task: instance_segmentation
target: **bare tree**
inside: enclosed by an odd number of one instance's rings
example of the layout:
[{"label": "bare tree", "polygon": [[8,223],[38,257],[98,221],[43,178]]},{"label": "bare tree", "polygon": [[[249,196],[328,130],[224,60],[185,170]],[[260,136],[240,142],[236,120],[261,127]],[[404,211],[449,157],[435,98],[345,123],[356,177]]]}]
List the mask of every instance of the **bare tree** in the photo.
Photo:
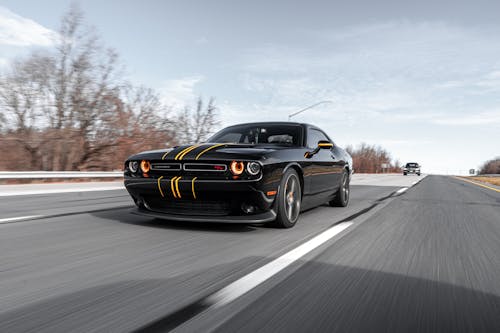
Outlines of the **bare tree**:
[{"label": "bare tree", "polygon": [[72,5],[69,11],[64,15],[54,48],[44,53],[34,53],[28,57],[15,61],[5,75],[0,76],[0,136],[2,153],[16,151],[10,155],[10,162],[7,167],[11,169],[46,170],[116,169],[122,167],[121,163],[128,155],[141,150],[159,148],[183,142],[199,142],[205,140],[217,123],[215,102],[211,98],[206,106],[199,98],[194,110],[187,106],[178,116],[170,116],[171,111],[162,103],[157,91],[143,87],[135,87],[124,81],[115,50],[104,47],[94,30],[84,25],[83,14],[76,5]]},{"label": "bare tree", "polygon": [[488,161],[483,164],[480,169],[479,174],[500,174],[500,156],[496,158]]},{"label": "bare tree", "polygon": [[[397,160],[393,163],[389,153],[383,148],[379,146],[371,146],[365,143],[361,143],[356,149],[349,145],[346,149],[352,157],[355,170],[360,173],[379,173],[384,171],[389,172],[400,172],[400,162]],[[386,170],[382,170],[382,164],[385,164],[389,166]]]},{"label": "bare tree", "polygon": [[192,142],[197,143],[202,142],[207,139],[209,135],[213,133],[216,125],[218,125],[217,114],[217,109],[215,105],[215,99],[211,98],[206,106],[205,106],[201,97],[199,97],[197,101],[195,110],[193,111],[190,107],[186,106],[183,111],[178,117],[176,121],[176,126],[178,130],[178,137],[181,143],[185,143]]}]

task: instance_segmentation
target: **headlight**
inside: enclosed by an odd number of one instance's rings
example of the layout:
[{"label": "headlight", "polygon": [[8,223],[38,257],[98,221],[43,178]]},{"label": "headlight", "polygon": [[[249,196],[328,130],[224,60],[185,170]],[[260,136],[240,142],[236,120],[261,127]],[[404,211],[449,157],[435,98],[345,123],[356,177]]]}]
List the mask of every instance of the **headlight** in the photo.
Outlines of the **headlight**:
[{"label": "headlight", "polygon": [[140,166],[143,173],[147,173],[149,172],[151,167],[150,162],[146,160],[142,160]]},{"label": "headlight", "polygon": [[243,172],[245,168],[244,162],[238,161],[232,161],[230,165],[230,169],[233,174],[236,175],[241,175]]},{"label": "headlight", "polygon": [[247,165],[247,169],[246,167],[248,174],[249,174],[253,176],[257,175],[261,170],[261,166],[259,163],[255,162],[249,162]]},{"label": "headlight", "polygon": [[128,163],[128,167],[129,169],[132,173],[136,173],[138,169],[139,164],[138,163],[137,161],[131,161]]}]

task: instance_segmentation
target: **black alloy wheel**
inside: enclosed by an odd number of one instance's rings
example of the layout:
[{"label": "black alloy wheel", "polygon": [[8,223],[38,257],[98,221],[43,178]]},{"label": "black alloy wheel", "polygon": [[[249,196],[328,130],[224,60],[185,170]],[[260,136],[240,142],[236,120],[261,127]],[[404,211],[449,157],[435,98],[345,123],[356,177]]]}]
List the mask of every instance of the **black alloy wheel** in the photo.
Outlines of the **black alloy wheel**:
[{"label": "black alloy wheel", "polygon": [[278,192],[277,203],[278,208],[277,217],[275,221],[275,225],[282,228],[289,228],[294,226],[298,219],[300,213],[302,192],[299,176],[296,171],[292,169],[288,169],[283,176],[280,184],[280,188]]},{"label": "black alloy wheel", "polygon": [[341,183],[338,190],[335,195],[334,199],[329,202],[330,206],[341,207],[345,207],[348,205],[349,201],[350,190],[349,175],[347,170],[344,170],[342,175],[341,182]]}]

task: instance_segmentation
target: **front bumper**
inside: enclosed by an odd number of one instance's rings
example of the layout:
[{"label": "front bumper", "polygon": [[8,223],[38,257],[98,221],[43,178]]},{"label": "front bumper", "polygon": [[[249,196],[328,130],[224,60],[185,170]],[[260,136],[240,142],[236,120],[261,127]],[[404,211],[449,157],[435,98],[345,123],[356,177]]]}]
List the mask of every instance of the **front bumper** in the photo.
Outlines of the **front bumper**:
[{"label": "front bumper", "polygon": [[[268,197],[265,192],[259,189],[260,183],[256,181],[206,180],[187,177],[176,180],[175,177],[157,179],[153,178],[147,178],[125,177],[125,185],[129,193],[138,207],[135,213],[148,216],[178,221],[237,223],[263,223],[273,221],[276,217],[274,206],[275,196]],[[250,211],[245,209],[250,207]]]},{"label": "front bumper", "polygon": [[230,223],[235,224],[240,223],[244,224],[261,223],[273,222],[276,218],[276,214],[274,210],[272,210],[262,213],[249,215],[235,216],[203,216],[198,215],[194,216],[180,215],[161,213],[142,208],[137,208],[131,212],[134,214],[173,221],[197,222],[220,223]]}]

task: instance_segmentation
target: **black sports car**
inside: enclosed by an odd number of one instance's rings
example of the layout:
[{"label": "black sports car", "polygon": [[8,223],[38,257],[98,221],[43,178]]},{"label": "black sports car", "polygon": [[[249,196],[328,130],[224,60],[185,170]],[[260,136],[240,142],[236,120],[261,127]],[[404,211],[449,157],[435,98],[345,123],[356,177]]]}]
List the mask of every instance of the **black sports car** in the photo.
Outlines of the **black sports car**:
[{"label": "black sports car", "polygon": [[292,227],[297,221],[300,211],[328,202],[333,206],[346,207],[349,201],[349,183],[353,169],[351,156],[339,147],[320,129],[308,124],[285,122],[266,122],[235,125],[222,130],[209,139],[207,143],[174,147],[170,149],[143,152],[129,157],[125,164],[125,185],[138,208],[137,213],[169,220],[244,223],[257,223],[272,222],[281,227]]}]

